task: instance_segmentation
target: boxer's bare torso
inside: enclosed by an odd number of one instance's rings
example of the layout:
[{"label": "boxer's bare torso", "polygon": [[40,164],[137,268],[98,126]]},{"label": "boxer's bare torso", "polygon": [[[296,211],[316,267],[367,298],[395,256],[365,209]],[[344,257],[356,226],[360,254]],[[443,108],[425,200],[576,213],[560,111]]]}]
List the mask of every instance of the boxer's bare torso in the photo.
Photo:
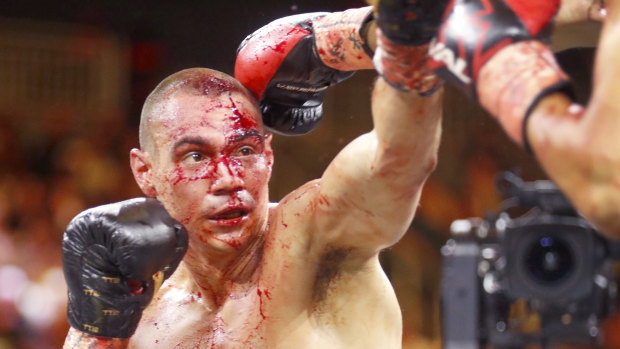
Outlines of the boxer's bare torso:
[{"label": "boxer's bare torso", "polygon": [[[139,326],[129,343],[129,348],[294,348],[399,348],[401,343],[401,314],[395,295],[375,256],[369,257],[356,256],[355,252],[342,248],[309,248],[312,244],[307,218],[312,210],[329,203],[317,201],[318,182],[311,182],[292,193],[277,207],[271,209],[269,229],[264,240],[258,242],[247,253],[247,265],[234,267],[252,271],[246,281],[228,286],[223,294],[217,295],[207,293],[196,285],[186,265],[182,264],[171,278],[165,282],[144,313]],[[304,202],[307,208],[297,207],[299,202]]]},{"label": "boxer's bare torso", "polygon": [[[379,251],[397,242],[406,231],[417,207],[423,183],[435,166],[440,133],[441,92],[422,99],[414,93],[400,93],[380,80],[375,87],[373,98],[374,131],[360,136],[344,148],[330,164],[320,179],[307,183],[288,195],[275,207],[250,198],[265,198],[271,162],[270,137],[257,143],[250,138],[237,138],[237,134],[252,135],[251,129],[231,127],[231,112],[238,110],[249,126],[260,116],[243,95],[227,93],[218,98],[178,94],[161,115],[174,115],[175,123],[169,127],[163,122],[158,126],[155,141],[162,150],[172,143],[173,154],[217,153],[248,146],[256,148],[257,154],[242,158],[244,169],[218,165],[216,181],[199,174],[195,177],[177,176],[176,161],[167,166],[166,151],[160,151],[161,178],[157,190],[159,199],[170,203],[168,210],[188,228],[190,245],[183,263],[173,277],[164,285],[142,317],[138,328],[127,345],[134,348],[151,348],[158,344],[167,348],[400,348],[403,322],[395,295],[378,262]],[[220,219],[220,213],[206,213],[209,219],[205,222],[203,212],[221,212],[219,207],[227,207],[230,198],[234,207],[238,199],[253,208],[251,214],[239,222]],[[177,146],[187,132],[197,138],[209,136],[207,145],[191,137],[189,147]],[[186,167],[193,168],[192,158],[181,155]]]}]

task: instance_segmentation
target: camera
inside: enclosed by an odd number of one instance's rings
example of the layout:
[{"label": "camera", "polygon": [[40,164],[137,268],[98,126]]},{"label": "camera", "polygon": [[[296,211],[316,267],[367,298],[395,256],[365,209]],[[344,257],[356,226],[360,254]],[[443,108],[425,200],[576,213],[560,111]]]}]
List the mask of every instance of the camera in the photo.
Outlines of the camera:
[{"label": "camera", "polygon": [[442,248],[441,312],[443,349],[503,348],[523,348],[527,346],[551,347],[560,344],[583,345],[596,348],[604,340],[600,330],[601,321],[616,311],[617,287],[614,265],[620,254],[618,244],[602,237],[584,218],[580,217],[558,188],[550,181],[525,182],[513,173],[508,172],[498,175],[496,186],[504,200],[498,211],[483,218],[472,218],[454,221],[451,225],[451,237]]}]

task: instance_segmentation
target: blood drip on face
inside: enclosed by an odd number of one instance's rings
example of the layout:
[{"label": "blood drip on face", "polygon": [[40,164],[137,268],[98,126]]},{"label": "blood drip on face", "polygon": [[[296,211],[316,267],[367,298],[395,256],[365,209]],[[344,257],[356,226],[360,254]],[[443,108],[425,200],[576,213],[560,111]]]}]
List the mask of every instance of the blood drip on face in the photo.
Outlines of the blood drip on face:
[{"label": "blood drip on face", "polygon": [[246,131],[257,128],[257,123],[255,118],[243,115],[240,111],[237,105],[232,98],[232,97],[228,96],[232,106],[232,111],[233,115],[229,118],[233,125],[233,129],[241,131],[242,130]]}]

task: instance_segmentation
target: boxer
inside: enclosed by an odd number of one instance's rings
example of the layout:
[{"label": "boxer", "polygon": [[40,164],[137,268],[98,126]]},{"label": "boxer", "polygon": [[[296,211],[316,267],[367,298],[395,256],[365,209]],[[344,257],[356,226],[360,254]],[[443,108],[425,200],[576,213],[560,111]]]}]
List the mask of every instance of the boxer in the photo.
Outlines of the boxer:
[{"label": "boxer", "polygon": [[[151,200],[140,199],[95,208],[75,218],[64,235],[65,271],[69,285],[69,331],[64,348],[400,348],[403,319],[394,292],[379,263],[378,252],[396,243],[407,230],[413,218],[425,180],[436,166],[441,127],[441,82],[428,67],[428,45],[438,27],[445,2],[434,0],[419,0],[415,4],[390,1],[378,6],[379,48],[371,59],[374,16],[370,7],[330,14],[320,13],[289,17],[270,24],[250,36],[240,47],[235,74],[244,85],[229,75],[200,67],[173,74],[158,85],[144,103],[140,126],[140,149],[131,150],[130,162],[134,177],[145,195],[160,202],[171,217],[166,217]],[[358,69],[371,68],[374,61],[382,75],[372,93],[373,130],[349,143],[333,160],[320,178],[304,184],[274,205],[268,202],[268,186],[273,160],[270,134],[265,134],[263,122],[275,132],[299,135],[310,131],[321,118],[323,91]],[[169,276],[157,293],[154,283]],[[175,270],[179,254],[185,254]]]}]

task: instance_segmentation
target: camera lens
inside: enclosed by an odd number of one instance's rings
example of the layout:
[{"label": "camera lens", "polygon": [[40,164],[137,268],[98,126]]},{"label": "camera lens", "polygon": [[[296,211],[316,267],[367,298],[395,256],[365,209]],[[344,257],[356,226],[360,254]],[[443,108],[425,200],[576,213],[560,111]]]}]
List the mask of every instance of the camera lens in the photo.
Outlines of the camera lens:
[{"label": "camera lens", "polygon": [[573,256],[569,247],[566,242],[561,239],[556,238],[552,236],[543,236],[533,241],[528,249],[524,259],[525,268],[532,277],[537,281],[544,284],[551,284],[557,282],[567,276],[573,268],[574,264]]}]

